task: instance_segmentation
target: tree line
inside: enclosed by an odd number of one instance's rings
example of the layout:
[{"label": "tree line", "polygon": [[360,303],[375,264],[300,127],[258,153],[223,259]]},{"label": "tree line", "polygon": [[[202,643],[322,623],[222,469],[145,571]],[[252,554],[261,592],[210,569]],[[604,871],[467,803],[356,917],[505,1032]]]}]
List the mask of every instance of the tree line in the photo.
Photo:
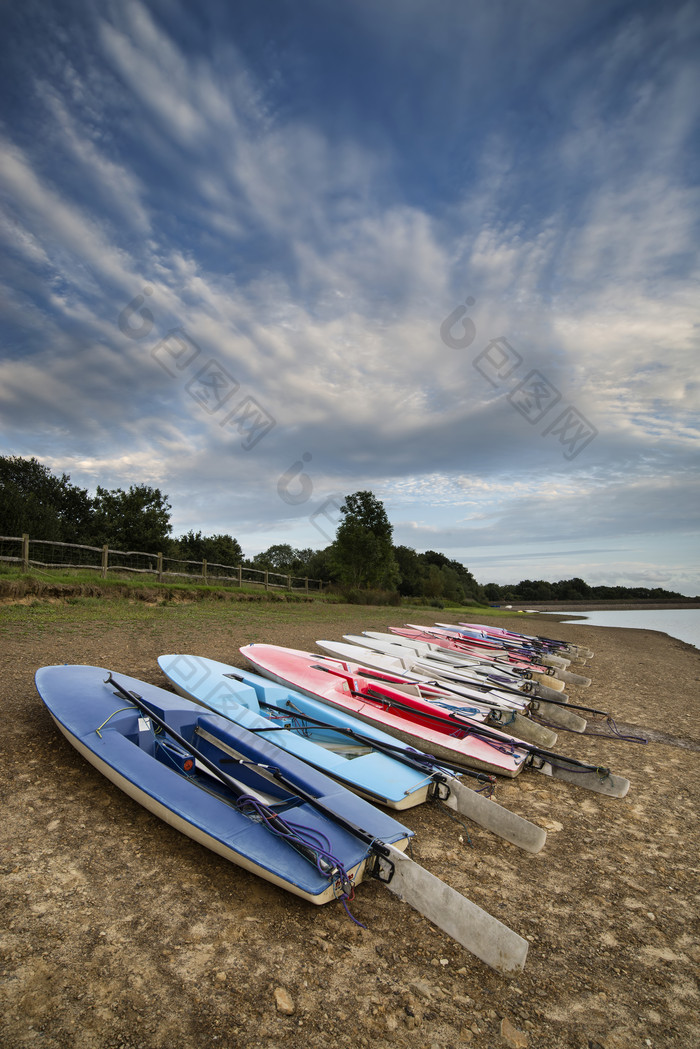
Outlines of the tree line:
[{"label": "tree line", "polygon": [[551,601],[566,601],[637,600],[690,600],[680,593],[661,588],[610,586],[606,585],[592,586],[579,577],[574,578],[551,582],[543,580],[523,580],[514,585],[500,585],[493,583],[486,584],[484,591],[489,602],[526,602],[539,603]]},{"label": "tree line", "polygon": [[657,588],[591,587],[578,577],[553,583],[541,580],[523,580],[515,585],[480,584],[463,564],[437,551],[418,552],[410,547],[393,543],[393,528],[382,502],[369,490],[347,495],[340,508],[341,518],[334,541],[323,550],[295,549],[289,544],[276,544],[246,560],[239,541],[229,534],[204,535],[199,531],[172,537],[169,499],[160,489],[141,484],[109,490],[98,485],[94,496],[71,483],[68,474],[57,476],[35,458],[0,457],[0,535],[19,536],[24,533],[45,540],[162,554],[169,558],[253,568],[283,574],[332,582],[350,601],[413,599],[435,605],[588,600],[619,598],[635,599],[684,600],[683,595]]}]

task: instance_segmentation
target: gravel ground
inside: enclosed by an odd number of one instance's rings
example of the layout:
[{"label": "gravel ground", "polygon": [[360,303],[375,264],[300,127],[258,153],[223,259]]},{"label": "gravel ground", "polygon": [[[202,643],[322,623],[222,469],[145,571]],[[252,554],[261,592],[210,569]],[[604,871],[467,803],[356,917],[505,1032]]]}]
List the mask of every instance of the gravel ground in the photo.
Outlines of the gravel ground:
[{"label": "gravel ground", "polygon": [[[2,1048],[113,1049],[369,1046],[494,1049],[505,1046],[575,1049],[686,1048],[700,1044],[698,901],[700,857],[699,785],[700,652],[657,632],[595,628],[528,617],[527,627],[593,647],[590,689],[568,687],[570,700],[611,711],[619,724],[648,734],[648,745],[560,732],[557,750],[607,765],[633,783],[626,798],[615,800],[527,771],[513,781],[499,780],[496,800],[549,830],[544,851],[532,857],[473,825],[466,828],[435,803],[412,810],[403,819],[416,833],[413,858],[531,941],[526,968],[515,977],[504,977],[486,967],[374,881],[360,885],[351,912],[366,928],[353,923],[338,903],[316,909],[234,867],[158,821],[89,767],[57,731],[34,690],[33,674],[40,665],[66,662],[96,664],[164,685],[155,657],[166,651],[188,651],[243,665],[237,647],[254,639],[313,650],[315,640],[411,619],[429,624],[435,617],[414,611],[336,606],[329,612],[316,601],[313,614],[251,615],[242,606],[226,605],[189,620],[182,608],[140,608],[138,620],[109,615],[75,616],[63,605],[59,615],[22,619],[0,607],[3,732],[0,984]],[[498,622],[523,630],[524,616]]]}]

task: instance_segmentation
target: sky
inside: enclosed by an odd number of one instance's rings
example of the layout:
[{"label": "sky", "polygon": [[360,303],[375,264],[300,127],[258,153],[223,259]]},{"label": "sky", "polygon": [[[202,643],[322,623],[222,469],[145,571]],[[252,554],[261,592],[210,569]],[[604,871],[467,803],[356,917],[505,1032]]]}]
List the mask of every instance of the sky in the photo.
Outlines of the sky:
[{"label": "sky", "polygon": [[277,542],[321,550],[334,539],[344,495],[370,489],[384,504],[398,543],[463,561],[480,583],[582,577],[592,584],[658,587],[700,594],[698,407],[700,9],[696,3],[616,0],[382,0],[266,0],[255,5],[234,0],[25,0],[0,5],[0,455],[33,456],[87,491],[147,484],[169,495],[174,536],[191,530],[237,537],[247,558]]}]

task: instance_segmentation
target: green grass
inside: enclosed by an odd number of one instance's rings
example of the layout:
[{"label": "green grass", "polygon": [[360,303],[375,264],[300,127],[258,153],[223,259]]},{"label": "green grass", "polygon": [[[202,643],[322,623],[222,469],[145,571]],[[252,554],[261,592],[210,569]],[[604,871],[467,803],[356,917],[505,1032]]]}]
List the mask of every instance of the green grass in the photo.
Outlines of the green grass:
[{"label": "green grass", "polygon": [[[242,587],[214,582],[205,584],[195,576],[191,582],[184,579],[166,579],[160,583],[154,576],[138,574],[111,572],[104,579],[98,570],[80,569],[40,569],[32,568],[26,573],[20,568],[2,565],[0,569],[0,587],[5,583],[14,584],[19,588],[30,589],[42,584],[49,586],[98,588],[105,593],[111,591],[118,593],[126,589],[136,596],[143,592],[154,593],[165,596],[171,593],[199,597],[213,596],[220,593],[231,595],[285,595],[284,599],[306,598],[307,592],[303,587],[296,587],[291,590],[279,587],[272,587],[266,592],[263,586],[244,582]],[[327,595],[310,587],[308,595],[314,598],[324,599]]]},{"label": "green grass", "polygon": [[[263,633],[266,626],[273,627],[285,625],[321,623],[343,627],[348,621],[366,614],[387,623],[414,621],[430,624],[436,620],[435,609],[402,608],[338,603],[319,600],[301,603],[273,602],[222,602],[214,599],[194,602],[167,602],[152,604],[120,597],[76,597],[66,600],[44,599],[37,597],[22,603],[7,603],[0,605],[0,629],[37,631],[68,626],[78,629],[106,628],[112,625],[139,624],[145,629],[165,623],[188,625],[197,630],[209,624],[243,623]],[[470,607],[442,609],[451,620],[489,617],[504,614],[499,610]]]},{"label": "green grass", "polygon": [[[159,582],[154,577],[115,572],[102,579],[99,572],[86,569],[32,569],[26,573],[16,566],[0,564],[0,597],[44,600],[63,596],[64,601],[75,603],[90,600],[114,600],[126,598],[133,601],[162,602],[197,601],[283,604],[320,603],[326,606],[334,604],[362,607],[392,606],[414,615],[467,614],[510,615],[514,613],[481,605],[462,606],[444,599],[434,600],[412,598],[402,600],[390,592],[369,591],[365,602],[363,591],[348,591],[347,598],[336,589],[317,590],[313,589],[272,587],[266,591],[262,585],[245,584],[241,587],[212,583],[205,585],[195,577],[192,582],[181,579]],[[63,595],[49,592],[52,586],[61,590],[73,587],[76,592]]]},{"label": "green grass", "polygon": [[225,636],[236,638],[236,647],[251,642],[290,643],[290,638],[303,637],[307,640],[301,647],[309,647],[309,638],[340,638],[346,633],[358,633],[365,629],[384,630],[404,622],[431,624],[435,622],[481,621],[507,615],[503,610],[464,606],[438,610],[433,607],[360,605],[331,600],[286,601],[282,598],[263,600],[222,600],[220,596],[181,597],[170,600],[145,600],[130,590],[128,594],[107,588],[98,595],[75,595],[62,598],[38,594],[0,603],[0,648],[9,641],[31,644],[39,642],[55,661],[72,660],[76,651],[91,653],[87,660],[102,664],[105,640],[108,645],[120,638],[126,655],[157,648],[164,651],[197,649],[205,652],[211,638]]},{"label": "green grass", "polygon": [[347,622],[368,615],[378,628],[399,622],[455,622],[514,616],[512,610],[434,602],[426,605],[412,599],[397,605],[362,603],[362,594],[354,594],[352,602],[347,604],[339,593],[274,590],[266,591],[261,587],[218,587],[186,582],[162,583],[141,577],[110,577],[104,580],[95,572],[62,570],[22,572],[14,567],[0,567],[0,596],[6,599],[0,606],[0,631],[29,636],[41,636],[48,632],[87,633],[126,626],[148,633],[161,631],[166,625],[196,632],[210,624],[244,631],[252,639],[278,627],[314,625],[347,633]]}]

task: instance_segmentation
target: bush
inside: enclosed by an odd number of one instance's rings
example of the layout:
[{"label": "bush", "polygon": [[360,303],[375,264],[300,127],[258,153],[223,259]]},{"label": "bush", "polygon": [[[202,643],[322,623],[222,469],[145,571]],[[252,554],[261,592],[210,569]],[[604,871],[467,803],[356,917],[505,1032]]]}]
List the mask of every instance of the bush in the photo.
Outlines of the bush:
[{"label": "bush", "polygon": [[344,602],[351,604],[366,605],[383,605],[400,606],[402,603],[402,595],[397,591],[393,590],[348,588],[349,589],[341,589],[340,594]]}]

